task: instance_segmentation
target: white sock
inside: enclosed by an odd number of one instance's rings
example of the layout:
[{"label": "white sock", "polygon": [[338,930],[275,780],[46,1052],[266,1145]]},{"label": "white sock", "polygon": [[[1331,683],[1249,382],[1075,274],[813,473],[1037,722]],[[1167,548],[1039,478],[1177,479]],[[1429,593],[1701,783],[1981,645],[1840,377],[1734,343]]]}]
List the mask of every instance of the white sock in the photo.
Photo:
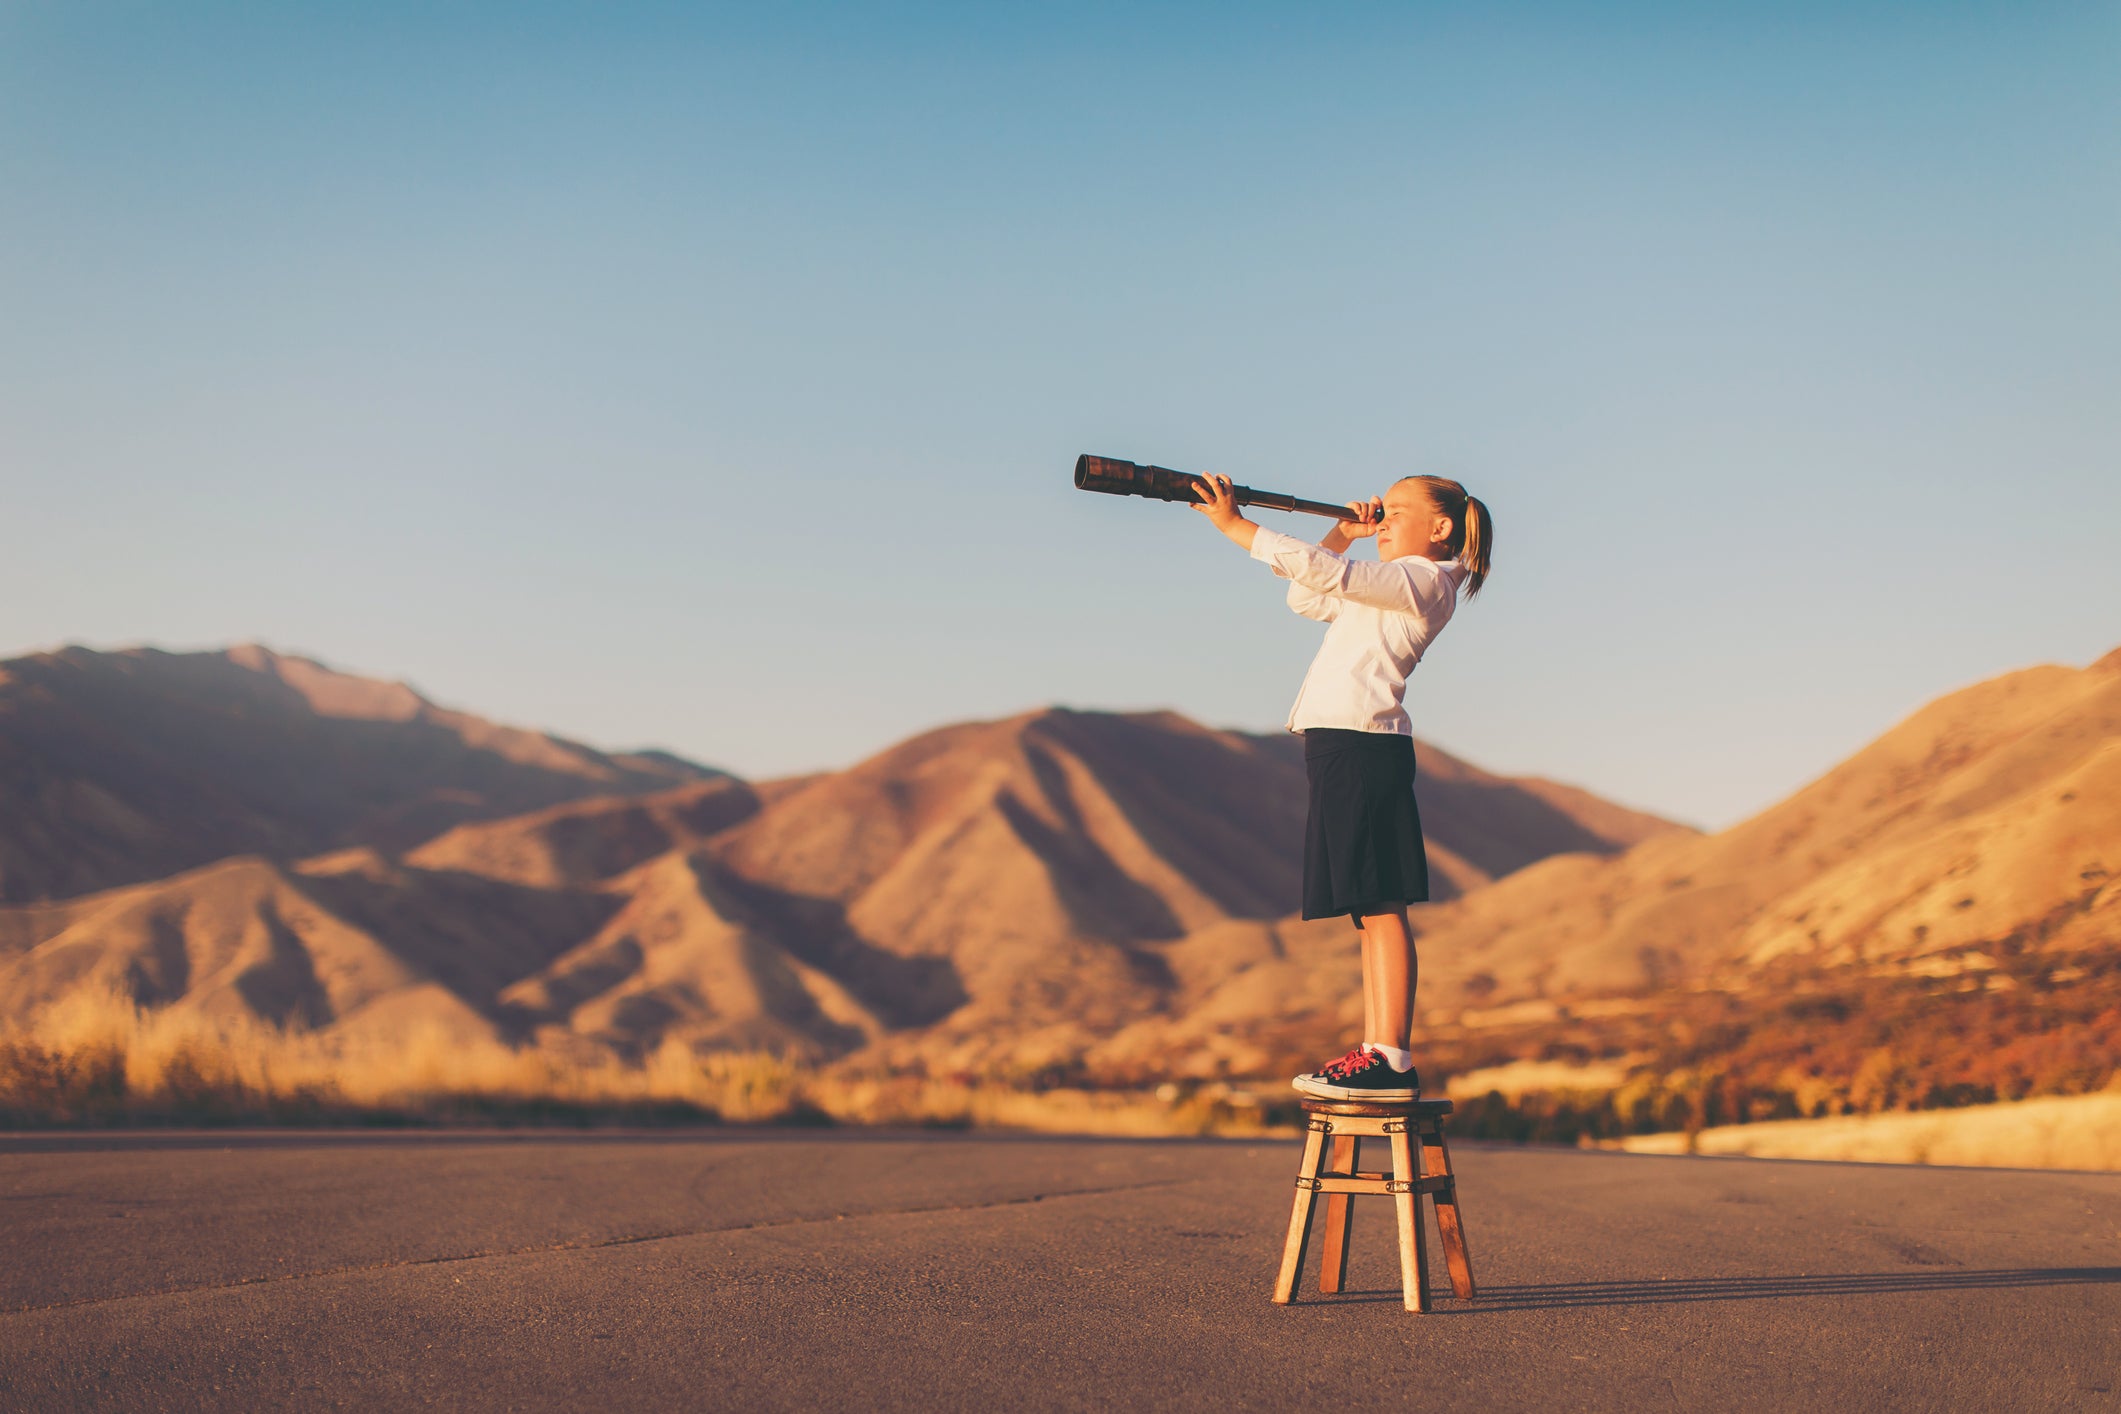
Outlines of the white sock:
[{"label": "white sock", "polygon": [[1411,1050],[1398,1048],[1374,1042],[1365,1041],[1364,1046],[1380,1054],[1396,1071],[1405,1072],[1411,1069],[1414,1062]]}]

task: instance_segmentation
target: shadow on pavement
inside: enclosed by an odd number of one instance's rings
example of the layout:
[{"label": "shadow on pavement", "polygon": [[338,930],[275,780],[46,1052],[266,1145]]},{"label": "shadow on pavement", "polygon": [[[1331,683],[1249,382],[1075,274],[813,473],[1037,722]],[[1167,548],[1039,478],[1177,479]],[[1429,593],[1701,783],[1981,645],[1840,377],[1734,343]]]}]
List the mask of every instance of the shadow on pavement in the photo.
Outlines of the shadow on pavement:
[{"label": "shadow on pavement", "polygon": [[[1437,1311],[1455,1314],[1826,1296],[1866,1296],[1938,1291],[1984,1290],[2121,1283],[2121,1267],[2083,1267],[1889,1273],[1853,1273],[1766,1277],[1671,1279],[1484,1288],[1475,1302],[1461,1302],[1442,1292]],[[1396,1289],[1351,1294],[1346,1300],[1399,1302],[1402,1294]]]}]

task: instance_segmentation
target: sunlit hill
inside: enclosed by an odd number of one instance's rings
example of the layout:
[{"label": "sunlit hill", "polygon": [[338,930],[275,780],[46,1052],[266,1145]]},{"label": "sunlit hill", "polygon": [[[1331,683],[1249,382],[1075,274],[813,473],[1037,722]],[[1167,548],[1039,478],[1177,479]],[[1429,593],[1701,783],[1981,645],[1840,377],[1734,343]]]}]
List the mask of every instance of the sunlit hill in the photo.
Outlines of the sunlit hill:
[{"label": "sunlit hill", "polygon": [[[1354,1037],[1359,979],[1348,926],[1290,919],[1306,788],[1294,741],[1214,730],[1175,715],[1048,711],[927,732],[840,773],[756,784],[661,753],[610,753],[438,708],[409,689],[248,646],[214,654],[64,651],[0,663],[0,1105],[14,1124],[143,1118],[572,1113],[1199,1128],[1270,1124],[1289,1070]],[[2087,668],[2029,668],[1939,699],[1777,807],[1709,836],[1552,782],[1497,776],[1424,745],[1418,787],[1443,902],[1416,912],[1422,936],[1424,1075],[1461,1098],[1472,1132],[1579,1140],[2096,1093],[2113,1080],[2121,1042],[2121,652]]]}]

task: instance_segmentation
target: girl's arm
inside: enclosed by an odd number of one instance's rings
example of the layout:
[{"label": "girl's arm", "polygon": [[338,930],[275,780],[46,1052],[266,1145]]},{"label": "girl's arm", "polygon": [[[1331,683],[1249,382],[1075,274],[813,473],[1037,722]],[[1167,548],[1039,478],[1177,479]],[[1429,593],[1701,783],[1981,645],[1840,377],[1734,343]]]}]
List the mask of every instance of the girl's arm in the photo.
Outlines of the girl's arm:
[{"label": "girl's arm", "polygon": [[1301,616],[1322,622],[1331,622],[1338,617],[1344,601],[1340,599],[1317,593],[1292,580],[1287,591],[1286,598],[1289,607]]},{"label": "girl's arm", "polygon": [[[1242,516],[1232,496],[1230,478],[1208,475],[1195,484],[1194,491],[1201,501],[1192,508],[1207,515],[1216,528],[1242,548],[1250,550],[1259,527]],[[1382,498],[1373,498],[1367,502],[1348,502],[1349,507],[1365,517],[1359,521],[1336,520],[1318,544],[1329,553],[1339,555],[1356,539],[1374,536],[1381,527],[1383,511]]]},{"label": "girl's arm", "polygon": [[1262,528],[1250,544],[1250,554],[1293,582],[1320,595],[1427,618],[1441,606],[1453,590],[1435,562],[1417,556],[1386,562],[1349,560],[1301,540]]},{"label": "girl's arm", "polygon": [[[1335,521],[1319,541],[1320,548],[1337,555],[1358,539],[1375,535],[1382,522],[1382,502],[1378,497],[1368,502],[1349,502],[1349,507],[1364,516],[1359,522]],[[1345,600],[1315,591],[1292,579],[1285,597],[1292,610],[1305,617],[1322,622],[1333,622],[1338,616]]]},{"label": "girl's arm", "polygon": [[[1347,560],[1330,547],[1333,531],[1318,546],[1260,527],[1242,517],[1230,493],[1230,479],[1208,475],[1195,488],[1203,503],[1197,507],[1224,535],[1297,585],[1316,594],[1427,617],[1451,590],[1433,562],[1418,558],[1381,562]],[[1335,526],[1344,545],[1350,523],[1341,521]]]}]

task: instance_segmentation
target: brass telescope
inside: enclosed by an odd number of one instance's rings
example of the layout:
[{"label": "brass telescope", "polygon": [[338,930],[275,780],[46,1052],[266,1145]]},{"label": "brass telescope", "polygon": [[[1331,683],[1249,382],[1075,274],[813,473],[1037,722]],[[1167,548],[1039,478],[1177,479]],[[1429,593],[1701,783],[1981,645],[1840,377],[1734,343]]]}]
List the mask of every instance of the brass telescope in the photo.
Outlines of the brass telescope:
[{"label": "brass telescope", "polygon": [[[1132,495],[1191,505],[1203,504],[1192,489],[1203,480],[1199,476],[1153,465],[1142,465],[1114,458],[1080,455],[1075,463],[1074,484],[1079,489],[1118,495]],[[1321,515],[1343,520],[1362,520],[1360,515],[1346,506],[1303,499],[1295,496],[1232,485],[1231,490],[1236,504]]]}]

